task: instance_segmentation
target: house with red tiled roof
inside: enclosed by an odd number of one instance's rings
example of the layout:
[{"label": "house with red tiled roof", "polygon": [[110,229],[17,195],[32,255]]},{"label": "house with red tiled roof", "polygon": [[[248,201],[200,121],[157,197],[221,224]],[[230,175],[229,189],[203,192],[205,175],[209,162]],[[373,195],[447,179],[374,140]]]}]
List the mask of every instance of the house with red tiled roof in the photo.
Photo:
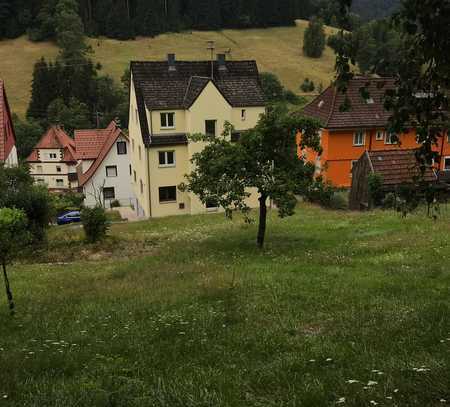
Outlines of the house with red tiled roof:
[{"label": "house with red tiled roof", "polygon": [[13,166],[18,164],[18,161],[14,130],[9,106],[3,81],[0,78],[0,164],[4,164],[8,166]]},{"label": "house with red tiled roof", "polygon": [[34,178],[36,183],[47,185],[50,191],[63,191],[76,188],[78,184],[76,168],[77,164],[75,145],[74,141],[60,126],[51,126],[36,145],[27,159],[30,169],[30,175]]},{"label": "house with red tiled roof", "polygon": [[[302,114],[319,120],[322,124],[321,133],[321,142],[323,151],[320,156],[311,151],[298,151],[310,161],[315,162],[317,170],[326,180],[339,187],[350,187],[352,182],[352,168],[365,152],[382,151],[412,150],[418,148],[415,129],[410,129],[404,134],[391,134],[387,131],[390,114],[384,107],[384,97],[386,90],[391,89],[396,85],[392,78],[378,78],[356,77],[349,82],[347,93],[351,105],[351,109],[342,109],[346,97],[332,85],[303,109]],[[441,170],[450,170],[450,145],[447,138],[441,140],[435,148],[444,158],[441,162]],[[366,87],[369,93],[369,98],[364,98],[361,91]],[[300,133],[297,140],[301,139]]]},{"label": "house with red tiled roof", "polygon": [[106,129],[76,130],[74,138],[76,152],[78,180],[78,188],[85,196],[85,206],[101,205],[110,208],[112,203],[117,201],[122,206],[131,206],[135,204],[135,199],[132,191],[130,153],[128,138],[113,120]]}]

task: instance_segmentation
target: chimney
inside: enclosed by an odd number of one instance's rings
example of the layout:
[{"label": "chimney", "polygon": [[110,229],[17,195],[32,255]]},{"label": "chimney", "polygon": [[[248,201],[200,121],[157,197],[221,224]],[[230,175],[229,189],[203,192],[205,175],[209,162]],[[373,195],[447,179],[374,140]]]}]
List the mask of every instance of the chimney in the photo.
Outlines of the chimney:
[{"label": "chimney", "polygon": [[171,53],[172,54],[168,54],[167,59],[168,61],[169,71],[176,71],[176,68],[175,63],[176,59],[175,54]]},{"label": "chimney", "polygon": [[220,71],[222,72],[227,71],[226,62],[226,55],[224,54],[217,54],[217,59],[219,70]]}]

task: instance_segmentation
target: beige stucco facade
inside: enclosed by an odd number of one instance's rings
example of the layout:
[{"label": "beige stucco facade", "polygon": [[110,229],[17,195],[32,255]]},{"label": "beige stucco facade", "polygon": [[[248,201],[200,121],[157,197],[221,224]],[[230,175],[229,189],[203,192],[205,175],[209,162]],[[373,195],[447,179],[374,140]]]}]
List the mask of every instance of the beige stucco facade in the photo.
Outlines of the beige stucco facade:
[{"label": "beige stucco facade", "polygon": [[45,185],[50,189],[64,190],[67,189],[76,188],[78,184],[75,180],[69,180],[69,174],[75,174],[76,172],[75,163],[71,164],[61,161],[62,159],[63,153],[61,149],[38,149],[38,156],[41,161],[37,162],[29,163],[30,171],[30,175],[32,176],[36,183]]},{"label": "beige stucco facade", "polygon": [[[160,188],[171,187],[177,187],[186,180],[185,175],[193,170],[191,160],[193,154],[204,149],[205,143],[190,141],[186,144],[174,145],[157,145],[146,148],[143,142],[133,81],[131,79],[129,133],[132,153],[131,157],[133,174],[132,179],[135,194],[137,198],[136,209],[140,216],[151,217],[162,217],[175,215],[208,213],[219,209],[207,209],[194,194],[180,191],[176,188],[176,199],[169,201],[161,202],[160,195]],[[213,83],[209,82],[189,109],[185,110],[162,110],[146,111],[150,133],[159,136],[181,133],[192,134],[205,133],[205,121],[212,120],[216,123],[215,135],[219,135],[223,132],[226,121],[231,123],[236,131],[249,129],[254,127],[265,110],[264,106],[234,108],[228,103]],[[174,113],[174,125],[167,129],[162,126],[161,113]],[[173,153],[174,162],[169,165],[160,165],[159,158],[159,153]],[[258,206],[257,194],[252,194],[248,201],[249,206],[254,207]]]}]

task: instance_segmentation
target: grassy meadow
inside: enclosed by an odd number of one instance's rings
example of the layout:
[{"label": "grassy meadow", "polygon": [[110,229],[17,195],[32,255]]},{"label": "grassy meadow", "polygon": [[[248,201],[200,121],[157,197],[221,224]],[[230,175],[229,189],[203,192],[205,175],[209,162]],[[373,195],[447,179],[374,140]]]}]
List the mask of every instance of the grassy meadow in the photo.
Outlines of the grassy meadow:
[{"label": "grassy meadow", "polygon": [[[334,52],[328,47],[321,59],[305,58],[302,53],[303,35],[307,22],[298,20],[296,27],[286,27],[263,29],[237,30],[225,30],[214,32],[199,31],[165,34],[152,38],[140,38],[130,41],[120,41],[103,38],[87,40],[93,49],[93,59],[101,63],[104,73],[108,74],[118,81],[131,60],[151,60],[166,59],[167,53],[174,52],[179,60],[196,60],[210,58],[205,44],[209,40],[215,40],[217,52],[231,51],[231,59],[256,59],[260,70],[272,72],[278,75],[286,87],[298,93],[301,84],[307,76],[318,84],[328,85],[334,74]],[[39,57],[54,58],[58,51],[56,46],[50,43],[35,43],[28,41],[25,36],[14,40],[0,41],[0,76],[6,83],[9,101],[13,111],[23,116],[27,108],[30,96],[33,65]],[[327,27],[327,34],[333,33],[333,29]]]},{"label": "grassy meadow", "polygon": [[450,404],[450,232],[450,213],[445,209],[437,222],[417,214],[404,219],[392,212],[355,213],[327,211],[302,203],[294,217],[282,220],[270,213],[266,248],[260,252],[255,245],[256,225],[246,225],[239,216],[230,222],[221,215],[181,217],[114,225],[106,242],[92,246],[84,244],[80,227],[56,227],[50,230],[48,248],[35,253],[30,260],[11,268],[10,277],[17,306],[17,316],[10,318],[2,290],[0,297],[0,406],[315,406],[440,406]]}]

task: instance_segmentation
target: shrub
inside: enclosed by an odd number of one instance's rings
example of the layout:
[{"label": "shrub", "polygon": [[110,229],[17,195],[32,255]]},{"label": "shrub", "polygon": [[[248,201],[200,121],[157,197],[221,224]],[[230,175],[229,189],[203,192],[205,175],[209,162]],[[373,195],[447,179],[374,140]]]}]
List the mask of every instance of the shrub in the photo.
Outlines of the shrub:
[{"label": "shrub", "polygon": [[313,182],[308,189],[305,195],[305,199],[310,202],[318,204],[323,207],[327,208],[331,208],[331,202],[335,193],[335,188],[331,184],[323,182],[322,178],[320,177],[313,181]]},{"label": "shrub", "polygon": [[397,207],[397,200],[396,195],[392,192],[390,192],[385,195],[382,201],[382,207],[385,209],[393,209]]},{"label": "shrub", "polygon": [[81,218],[84,230],[86,236],[86,240],[90,243],[94,243],[101,240],[105,237],[109,227],[106,213],[104,208],[97,206],[93,208],[84,208],[81,212]]},{"label": "shrub", "polygon": [[85,197],[83,194],[78,193],[70,191],[70,192],[58,195],[52,196],[54,208],[55,208],[55,212],[57,216],[61,215],[63,213],[70,211],[76,211],[80,210],[83,204]]},{"label": "shrub", "polygon": [[0,207],[15,208],[23,210],[28,218],[28,227],[33,236],[33,242],[40,242],[45,240],[47,228],[54,212],[53,202],[46,187],[33,184],[33,180],[26,167],[6,168],[0,165]]},{"label": "shrub", "polygon": [[369,203],[371,207],[378,207],[382,205],[382,201],[384,196],[382,189],[383,183],[383,177],[378,174],[373,173],[369,175],[368,180]]},{"label": "shrub", "polygon": [[346,193],[344,192],[334,191],[334,192],[329,202],[329,209],[338,210],[347,210],[348,208],[348,197]]},{"label": "shrub", "polygon": [[301,90],[306,93],[311,92],[313,92],[315,89],[315,85],[313,81],[312,81],[308,78],[306,78],[300,87]]},{"label": "shrub", "polygon": [[119,201],[117,200],[113,200],[110,205],[111,208],[116,208],[121,207],[121,205]]}]

